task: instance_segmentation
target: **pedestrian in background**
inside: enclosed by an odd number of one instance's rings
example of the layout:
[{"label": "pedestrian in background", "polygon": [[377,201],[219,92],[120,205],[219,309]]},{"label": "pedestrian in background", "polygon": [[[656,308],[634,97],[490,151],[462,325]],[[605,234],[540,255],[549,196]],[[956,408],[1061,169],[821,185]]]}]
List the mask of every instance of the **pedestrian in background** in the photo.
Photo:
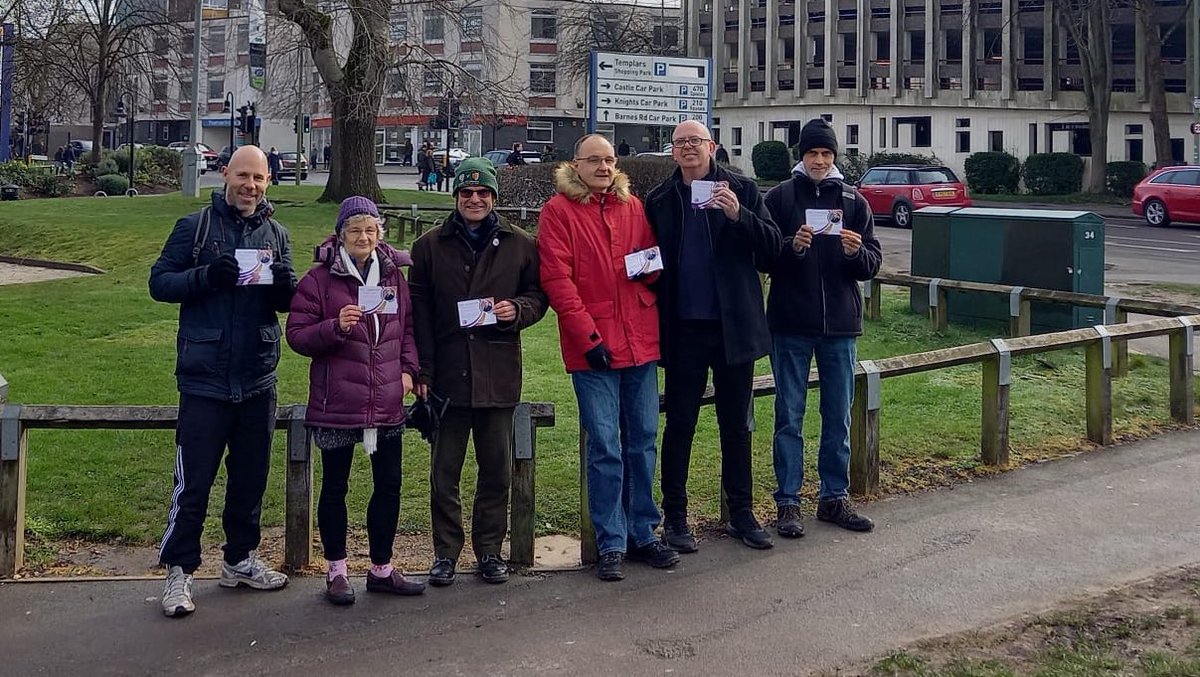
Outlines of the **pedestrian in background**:
[{"label": "pedestrian in background", "polygon": [[[335,605],[354,604],[355,594],[349,580],[346,543],[347,521],[346,497],[355,446],[361,443],[371,463],[373,487],[366,518],[371,566],[366,577],[367,591],[407,595],[422,594],[425,584],[409,578],[391,564],[400,508],[402,440],[406,411],[402,400],[411,392],[419,369],[409,288],[400,268],[412,260],[382,241],[382,223],[376,205],[367,197],[353,196],[343,200],[334,231],[317,249],[317,265],[300,281],[287,322],[287,342],[297,352],[312,359],[309,372],[310,388],[305,420],[321,453],[323,470],[318,507],[318,525],[327,565],[326,598]],[[372,312],[358,304],[362,287],[382,287],[383,298],[395,304],[394,311]]]}]

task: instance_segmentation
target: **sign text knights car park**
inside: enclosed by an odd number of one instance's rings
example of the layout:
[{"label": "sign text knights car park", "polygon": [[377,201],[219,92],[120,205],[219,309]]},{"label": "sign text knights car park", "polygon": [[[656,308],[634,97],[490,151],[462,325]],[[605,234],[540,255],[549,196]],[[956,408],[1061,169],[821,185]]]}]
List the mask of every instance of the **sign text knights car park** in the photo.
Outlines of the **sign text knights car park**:
[{"label": "sign text knights car park", "polygon": [[597,52],[591,53],[591,71],[589,92],[590,110],[589,128],[594,132],[597,123],[673,126],[687,120],[698,120],[708,127],[711,107],[711,61],[707,59]]}]

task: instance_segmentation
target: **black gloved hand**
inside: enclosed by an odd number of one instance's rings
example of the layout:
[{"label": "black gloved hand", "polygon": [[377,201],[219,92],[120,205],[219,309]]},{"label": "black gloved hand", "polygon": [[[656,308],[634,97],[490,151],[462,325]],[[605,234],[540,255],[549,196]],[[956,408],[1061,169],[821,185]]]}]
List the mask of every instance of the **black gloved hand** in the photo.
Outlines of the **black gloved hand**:
[{"label": "black gloved hand", "polygon": [[280,262],[271,263],[270,269],[273,277],[273,286],[277,289],[285,290],[289,292],[294,291],[296,284],[295,277],[291,267],[284,263]]},{"label": "black gloved hand", "polygon": [[238,264],[234,255],[227,252],[208,265],[207,278],[210,286],[216,289],[231,289],[237,285],[239,270]]},{"label": "black gloved hand", "polygon": [[611,369],[612,354],[605,345],[602,343],[585,352],[585,357],[590,368],[595,371],[605,371]]}]

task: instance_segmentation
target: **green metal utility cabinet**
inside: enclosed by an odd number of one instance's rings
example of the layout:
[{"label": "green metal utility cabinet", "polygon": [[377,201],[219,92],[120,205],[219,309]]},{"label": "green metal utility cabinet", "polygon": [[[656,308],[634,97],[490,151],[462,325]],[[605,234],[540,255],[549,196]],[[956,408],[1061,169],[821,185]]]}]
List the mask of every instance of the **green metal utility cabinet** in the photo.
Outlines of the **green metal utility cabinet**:
[{"label": "green metal utility cabinet", "polygon": [[[911,263],[912,275],[1098,294],[1104,294],[1104,221],[1093,212],[1059,210],[927,207],[914,212]],[[950,292],[947,300],[950,321],[968,324],[1006,323],[1009,317],[1009,298],[990,294]],[[1031,307],[1033,331],[1053,331],[1101,324],[1104,310],[1034,302]],[[924,290],[913,290],[910,304],[915,313],[928,312],[928,293]]]}]

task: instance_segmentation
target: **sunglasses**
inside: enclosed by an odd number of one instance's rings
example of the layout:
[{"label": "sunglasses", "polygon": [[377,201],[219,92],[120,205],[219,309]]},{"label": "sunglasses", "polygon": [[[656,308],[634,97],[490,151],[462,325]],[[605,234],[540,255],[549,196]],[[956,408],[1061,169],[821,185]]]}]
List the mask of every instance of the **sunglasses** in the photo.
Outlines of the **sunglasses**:
[{"label": "sunglasses", "polygon": [[459,195],[467,198],[484,197],[491,194],[490,189],[484,188],[478,188],[474,189],[468,188],[461,188],[458,192]]}]

